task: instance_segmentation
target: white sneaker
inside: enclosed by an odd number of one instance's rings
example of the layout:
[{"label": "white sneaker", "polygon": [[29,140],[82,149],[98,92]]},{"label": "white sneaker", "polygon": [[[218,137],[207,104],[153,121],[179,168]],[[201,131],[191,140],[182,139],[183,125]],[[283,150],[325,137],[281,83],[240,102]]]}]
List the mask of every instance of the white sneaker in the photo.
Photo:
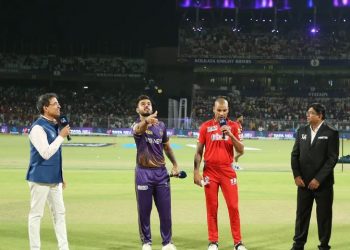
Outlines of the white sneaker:
[{"label": "white sneaker", "polygon": [[177,250],[174,244],[170,243],[162,247],[162,250]]},{"label": "white sneaker", "polygon": [[218,250],[218,245],[214,243],[210,243],[208,247],[208,250]]},{"label": "white sneaker", "polygon": [[240,243],[236,244],[234,248],[234,250],[248,250],[243,244],[241,241]]},{"label": "white sneaker", "polygon": [[143,250],[152,250],[152,248],[151,244],[147,243],[145,244],[143,244],[142,249]]}]

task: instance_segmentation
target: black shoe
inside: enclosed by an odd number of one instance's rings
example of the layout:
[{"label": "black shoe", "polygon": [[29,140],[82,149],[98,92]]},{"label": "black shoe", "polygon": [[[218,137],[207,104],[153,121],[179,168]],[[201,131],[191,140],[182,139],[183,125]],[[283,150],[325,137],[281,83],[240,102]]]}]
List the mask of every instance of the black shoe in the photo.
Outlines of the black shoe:
[{"label": "black shoe", "polygon": [[293,250],[304,250],[304,247],[296,247],[294,246],[290,249]]},{"label": "black shoe", "polygon": [[234,250],[247,250],[247,249],[242,242],[237,243],[234,247]]}]

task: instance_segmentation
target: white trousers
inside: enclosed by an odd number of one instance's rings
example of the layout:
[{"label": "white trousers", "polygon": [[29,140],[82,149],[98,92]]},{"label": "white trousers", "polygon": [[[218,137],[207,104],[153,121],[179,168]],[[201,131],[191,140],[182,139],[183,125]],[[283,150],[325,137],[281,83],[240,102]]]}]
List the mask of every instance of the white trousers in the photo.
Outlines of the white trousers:
[{"label": "white trousers", "polygon": [[58,243],[58,250],[69,250],[67,236],[66,224],[65,219],[65,209],[63,199],[62,188],[62,184],[46,184],[40,183],[28,182],[29,184],[31,195],[31,199],[30,210],[28,218],[28,227],[30,246],[30,250],[40,250],[41,246],[40,233],[40,228],[41,220],[43,216],[44,212],[45,204],[47,202],[51,212],[56,236]]}]

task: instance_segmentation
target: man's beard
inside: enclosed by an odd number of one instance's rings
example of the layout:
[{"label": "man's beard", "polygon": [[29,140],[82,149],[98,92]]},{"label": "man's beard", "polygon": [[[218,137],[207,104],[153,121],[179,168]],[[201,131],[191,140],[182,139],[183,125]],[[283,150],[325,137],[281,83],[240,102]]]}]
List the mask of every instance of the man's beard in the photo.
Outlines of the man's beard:
[{"label": "man's beard", "polygon": [[141,113],[140,115],[144,117],[147,117],[152,114],[150,113]]}]

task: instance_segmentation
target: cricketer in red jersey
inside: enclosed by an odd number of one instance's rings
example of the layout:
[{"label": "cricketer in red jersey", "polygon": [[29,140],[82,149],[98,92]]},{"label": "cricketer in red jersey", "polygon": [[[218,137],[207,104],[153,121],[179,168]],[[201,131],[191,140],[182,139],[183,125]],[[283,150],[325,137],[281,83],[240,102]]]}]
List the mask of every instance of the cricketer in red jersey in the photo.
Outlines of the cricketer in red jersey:
[{"label": "cricketer in red jersey", "polygon": [[[239,128],[238,127],[239,138],[242,142],[243,140],[243,121],[244,119],[243,114],[237,114],[236,117],[236,122]],[[242,153],[235,152],[234,157],[235,157],[235,161],[234,166],[235,170],[242,170],[238,163],[238,159],[244,154]]]},{"label": "cricketer in red jersey", "polygon": [[[194,159],[194,184],[205,187],[208,231],[209,249],[218,249],[218,227],[217,222],[218,200],[218,191],[220,186],[223,193],[228,209],[232,236],[234,241],[235,249],[242,249],[246,250],[242,242],[238,204],[238,193],[236,173],[232,166],[234,159],[234,150],[239,153],[244,153],[244,146],[239,138],[237,123],[232,121],[227,118],[229,110],[227,99],[220,97],[216,99],[213,109],[214,115],[214,119],[204,122],[200,128],[197,148]],[[203,177],[200,173],[200,166],[202,159],[205,147]],[[219,121],[223,119],[227,120],[225,126]],[[216,247],[212,248],[213,244]]]}]

